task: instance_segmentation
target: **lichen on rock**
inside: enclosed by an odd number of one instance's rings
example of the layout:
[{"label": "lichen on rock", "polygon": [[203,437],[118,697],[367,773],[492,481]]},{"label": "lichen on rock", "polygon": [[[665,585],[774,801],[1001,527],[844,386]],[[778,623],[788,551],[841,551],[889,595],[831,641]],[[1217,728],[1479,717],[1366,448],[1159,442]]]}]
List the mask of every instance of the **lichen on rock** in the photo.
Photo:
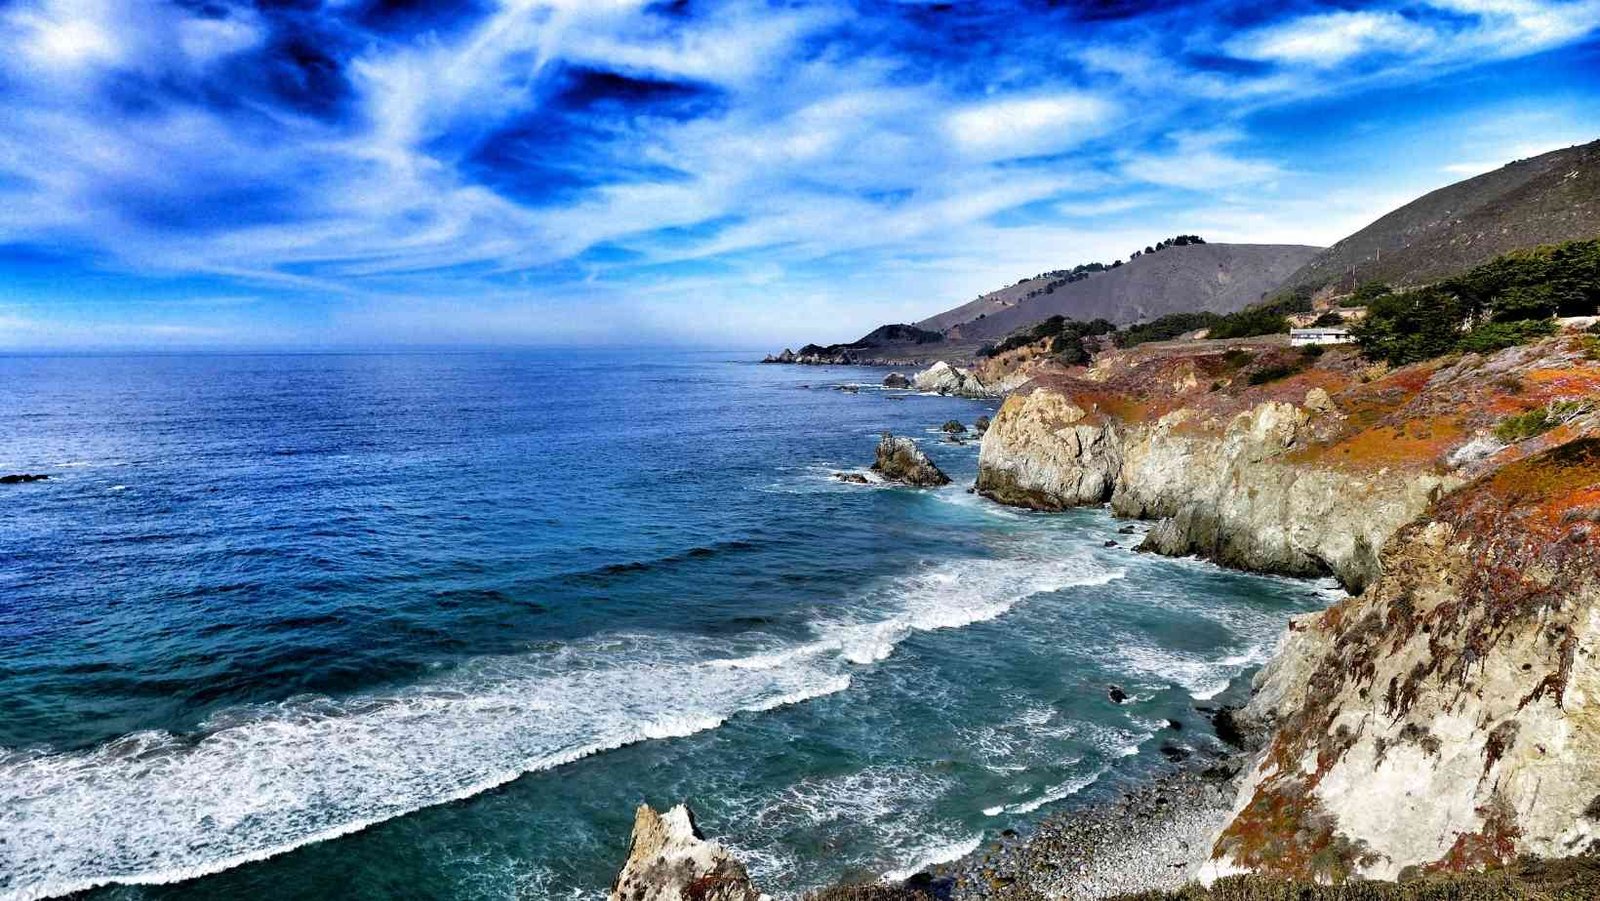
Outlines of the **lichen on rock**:
[{"label": "lichen on rock", "polygon": [[1240,796],[1237,814],[1215,845],[1218,873],[1242,869],[1305,878],[1393,878],[1424,871],[1461,871],[1508,863],[1521,854],[1556,857],[1591,851],[1600,836],[1600,822],[1588,812],[1600,789],[1600,664],[1600,540],[1579,512],[1600,508],[1600,438],[1584,437],[1488,474],[1437,503],[1428,516],[1403,528],[1384,551],[1383,575],[1365,594],[1298,621],[1277,658],[1261,675],[1247,717],[1278,725]]}]

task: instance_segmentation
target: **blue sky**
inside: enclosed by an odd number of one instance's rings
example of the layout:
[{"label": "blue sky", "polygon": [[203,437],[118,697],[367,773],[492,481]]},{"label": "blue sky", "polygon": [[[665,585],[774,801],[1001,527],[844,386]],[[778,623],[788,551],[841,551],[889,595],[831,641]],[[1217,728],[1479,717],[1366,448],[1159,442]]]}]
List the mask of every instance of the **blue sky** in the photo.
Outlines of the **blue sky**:
[{"label": "blue sky", "polygon": [[1433,0],[1385,5],[1098,2],[828,2],[497,0],[0,0],[0,349],[667,343],[753,347],[854,338],[882,321],[911,321],[1038,271],[1119,257],[1169,234],[1198,233],[1211,240],[1328,244],[1415,195],[1527,155],[1600,137],[1600,0]]}]

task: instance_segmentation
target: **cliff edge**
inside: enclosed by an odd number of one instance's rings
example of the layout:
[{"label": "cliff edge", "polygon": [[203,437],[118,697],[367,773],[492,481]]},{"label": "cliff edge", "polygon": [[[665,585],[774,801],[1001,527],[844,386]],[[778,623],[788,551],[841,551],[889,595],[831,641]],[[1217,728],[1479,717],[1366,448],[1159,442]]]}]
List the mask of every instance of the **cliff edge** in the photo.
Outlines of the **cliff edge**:
[{"label": "cliff edge", "polygon": [[1156,520],[1143,549],[1170,554],[1197,554],[1240,568],[1297,575],[1333,574],[1356,596],[1294,623],[1241,720],[1269,737],[1215,846],[1209,877],[1248,872],[1305,880],[1392,879],[1509,864],[1522,855],[1561,857],[1593,851],[1600,831],[1600,719],[1589,702],[1600,693],[1600,341],[1572,334],[1486,356],[1467,354],[1388,371],[1368,366],[1348,348],[1312,354],[1264,342],[1209,342],[1111,355],[1080,378],[1047,380],[1007,400],[982,441],[978,490],[999,501],[1043,509],[1107,502],[1118,515]]}]

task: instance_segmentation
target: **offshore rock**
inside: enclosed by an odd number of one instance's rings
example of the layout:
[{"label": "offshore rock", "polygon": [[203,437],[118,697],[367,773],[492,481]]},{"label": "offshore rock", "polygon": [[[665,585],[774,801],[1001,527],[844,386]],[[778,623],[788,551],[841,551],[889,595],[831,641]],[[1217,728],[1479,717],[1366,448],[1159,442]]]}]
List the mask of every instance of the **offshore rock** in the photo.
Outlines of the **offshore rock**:
[{"label": "offshore rock", "polygon": [[945,361],[938,361],[928,368],[915,374],[912,380],[914,387],[921,391],[933,392],[938,394],[971,397],[991,397],[994,393],[970,370],[952,366]]},{"label": "offshore rock", "polygon": [[47,480],[51,477],[45,474],[33,474],[23,473],[21,474],[11,474],[0,476],[0,484],[19,484]]},{"label": "offshore rock", "polygon": [[987,431],[990,426],[992,420],[987,416],[979,416],[973,424],[972,431],[980,436]]},{"label": "offshore rock", "polygon": [[945,422],[941,428],[942,431],[948,434],[965,434],[968,430],[960,421],[951,419]]},{"label": "offshore rock", "polygon": [[904,389],[911,388],[912,384],[911,380],[901,373],[897,372],[892,372],[885,376],[882,382],[882,386],[887,388]]},{"label": "offshore rock", "polygon": [[950,480],[925,454],[911,438],[894,436],[886,431],[882,436],[876,452],[876,459],[872,468],[886,479],[920,487],[935,487],[948,484]]},{"label": "offshore rock", "polygon": [[637,811],[627,859],[611,888],[610,901],[759,901],[764,897],[752,884],[744,867],[720,845],[703,839],[687,806],[681,804],[660,815],[648,805],[641,805]]}]

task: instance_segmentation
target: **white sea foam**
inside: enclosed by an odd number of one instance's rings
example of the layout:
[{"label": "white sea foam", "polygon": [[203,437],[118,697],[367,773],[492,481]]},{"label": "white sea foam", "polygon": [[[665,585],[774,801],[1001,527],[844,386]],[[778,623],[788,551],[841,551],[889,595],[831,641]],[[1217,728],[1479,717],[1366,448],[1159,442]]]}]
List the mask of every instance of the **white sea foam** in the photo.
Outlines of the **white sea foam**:
[{"label": "white sea foam", "polygon": [[1256,643],[1241,652],[1214,658],[1141,644],[1131,638],[1121,648],[1124,662],[1131,671],[1166,681],[1182,687],[1196,700],[1208,700],[1222,693],[1246,669],[1263,663],[1270,658],[1273,647],[1271,642]]},{"label": "white sea foam", "polygon": [[896,883],[901,882],[932,866],[957,860],[975,851],[981,844],[981,834],[954,841],[938,843],[918,850],[910,857],[912,862],[906,866],[886,872],[880,879],[885,883]]},{"label": "white sea foam", "polygon": [[[0,897],[32,900],[112,882],[150,884],[194,878],[352,832],[423,807],[465,798],[530,773],[638,741],[681,736],[715,728],[735,713],[767,710],[848,689],[851,665],[879,661],[913,632],[955,628],[999,616],[1027,595],[1078,584],[1101,583],[1122,576],[1086,560],[951,560],[875,587],[847,607],[875,611],[854,620],[819,621],[813,641],[745,654],[710,639],[616,634],[541,653],[483,659],[405,690],[346,699],[306,698],[217,716],[195,737],[140,732],[86,751],[0,757]],[[849,810],[846,799],[884,796],[857,785],[828,798],[814,809]]]},{"label": "white sea foam", "polygon": [[1013,814],[1022,814],[1031,813],[1046,805],[1063,800],[1094,784],[1110,767],[1101,767],[1094,772],[1070,779],[1050,789],[1038,797],[1025,802],[1004,806],[1001,811]]}]

